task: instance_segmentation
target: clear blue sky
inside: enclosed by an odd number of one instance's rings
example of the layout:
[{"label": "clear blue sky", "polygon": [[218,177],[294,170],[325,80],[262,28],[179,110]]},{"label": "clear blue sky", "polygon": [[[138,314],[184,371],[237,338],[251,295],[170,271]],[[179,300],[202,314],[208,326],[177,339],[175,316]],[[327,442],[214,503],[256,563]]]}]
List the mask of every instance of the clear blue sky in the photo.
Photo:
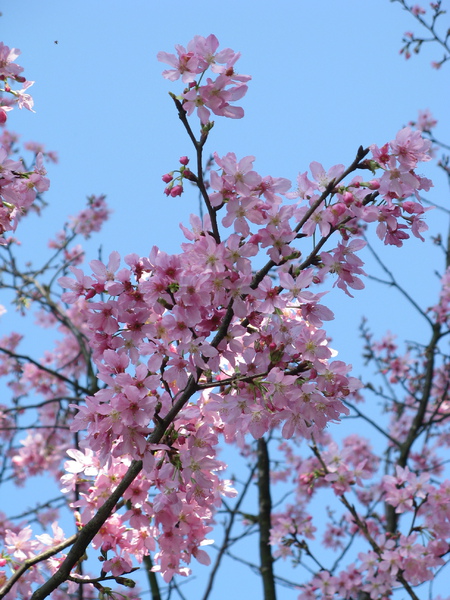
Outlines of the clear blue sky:
[{"label": "clear blue sky", "polygon": [[[180,83],[169,83],[160,76],[164,66],[155,59],[158,50],[173,51],[174,43],[186,44],[194,34],[215,34],[222,45],[243,53],[237,69],[254,77],[242,103],[246,112],[244,120],[217,119],[206,151],[256,156],[255,168],[261,175],[284,176],[294,181],[298,171],[304,172],[314,159],[328,168],[334,164],[351,162],[359,145],[381,144],[392,139],[400,127],[416,117],[418,109],[430,108],[440,123],[436,133],[440,139],[450,141],[448,65],[440,72],[430,69],[429,62],[442,56],[435,46],[407,62],[399,54],[403,31],[417,28],[412,18],[390,0],[327,0],[320,2],[303,0],[203,2],[194,0],[189,3],[133,0],[126,4],[115,0],[82,2],[3,0],[0,24],[4,43],[23,51],[18,63],[25,67],[25,77],[37,81],[32,89],[36,114],[15,111],[9,122],[10,128],[24,135],[22,139],[38,141],[60,154],[60,164],[49,168],[51,187],[45,219],[34,217],[20,229],[18,237],[28,244],[26,252],[38,257],[69,214],[75,214],[83,207],[85,195],[105,193],[114,213],[100,236],[89,244],[94,258],[101,239],[104,258],[113,250],[146,254],[154,244],[167,252],[177,252],[182,238],[178,222],[188,223],[189,213],[197,211],[198,201],[194,192],[172,200],[164,197],[161,175],[175,168],[180,155],[193,155],[167,92],[181,90]],[[341,358],[360,367],[357,327],[362,313],[370,317],[376,331],[390,329],[409,339],[422,332],[419,321],[411,332],[411,314],[396,295],[370,283],[353,301],[337,290],[325,302],[336,312],[336,322],[329,327]],[[443,270],[437,250],[414,239],[401,251],[393,247],[382,251],[407,285],[426,304],[433,304],[437,283],[433,270]],[[443,177],[427,167],[421,170],[437,184],[429,198],[447,206],[448,194]],[[436,210],[428,217],[431,227],[444,221]],[[7,331],[9,321],[1,319],[0,331]]]}]

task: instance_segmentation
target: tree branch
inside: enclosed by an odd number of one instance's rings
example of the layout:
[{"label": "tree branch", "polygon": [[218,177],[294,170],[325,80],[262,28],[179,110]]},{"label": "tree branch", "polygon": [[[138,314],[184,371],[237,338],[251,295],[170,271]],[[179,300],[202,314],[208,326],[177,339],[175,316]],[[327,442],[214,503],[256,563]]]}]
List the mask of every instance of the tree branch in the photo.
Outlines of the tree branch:
[{"label": "tree branch", "polygon": [[267,444],[264,438],[260,438],[257,442],[258,480],[259,523],[260,539],[259,543],[260,555],[260,570],[263,583],[264,596],[264,600],[276,600],[276,593],[273,566],[274,561],[271,550],[270,539],[271,517],[272,506],[270,484],[270,465]]}]

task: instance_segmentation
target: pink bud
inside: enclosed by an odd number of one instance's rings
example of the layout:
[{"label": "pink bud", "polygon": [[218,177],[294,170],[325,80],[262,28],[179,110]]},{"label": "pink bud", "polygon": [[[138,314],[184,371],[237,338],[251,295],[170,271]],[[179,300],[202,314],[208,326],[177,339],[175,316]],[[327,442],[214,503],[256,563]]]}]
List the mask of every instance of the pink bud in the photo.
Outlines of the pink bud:
[{"label": "pink bud", "polygon": [[313,481],[314,477],[312,473],[304,473],[300,475],[299,480],[302,485],[308,485]]},{"label": "pink bud", "polygon": [[5,123],[7,119],[7,115],[6,112],[0,109],[0,124],[4,124]]},{"label": "pink bud", "polygon": [[249,243],[256,244],[260,243],[262,239],[262,236],[259,234],[253,234],[249,240]]},{"label": "pink bud", "polygon": [[[98,283],[94,283],[93,285],[93,289],[97,294],[101,294],[105,292],[105,288],[104,284]],[[89,293],[91,293],[90,291]]]},{"label": "pink bud", "polygon": [[344,204],[340,202],[337,203],[331,207],[332,213],[337,217],[341,217],[346,211],[347,210],[346,205],[348,205],[348,206],[352,204],[354,200],[354,198],[352,194],[350,194],[351,198],[346,198],[345,200],[345,204]]},{"label": "pink bud", "polygon": [[344,203],[348,206],[352,204],[354,200],[354,197],[352,193],[347,191],[343,195],[343,199]]},{"label": "pink bud", "polygon": [[183,191],[183,187],[180,185],[174,185],[170,191],[170,196],[174,197],[179,196],[181,195]]},{"label": "pink bud", "polygon": [[172,181],[173,177],[172,174],[168,173],[162,176],[162,178],[163,182],[168,183],[171,181]]},{"label": "pink bud", "polygon": [[369,189],[374,190],[375,190],[379,189],[380,185],[380,181],[376,179],[374,179],[370,181],[369,180],[368,185]]},{"label": "pink bud", "polygon": [[402,207],[404,211],[409,212],[407,213],[412,214],[417,211],[417,208],[421,206],[416,203],[412,201],[408,200],[402,203]]},{"label": "pink bud", "polygon": [[179,161],[182,165],[186,166],[189,162],[189,158],[187,156],[184,156],[180,157]]}]

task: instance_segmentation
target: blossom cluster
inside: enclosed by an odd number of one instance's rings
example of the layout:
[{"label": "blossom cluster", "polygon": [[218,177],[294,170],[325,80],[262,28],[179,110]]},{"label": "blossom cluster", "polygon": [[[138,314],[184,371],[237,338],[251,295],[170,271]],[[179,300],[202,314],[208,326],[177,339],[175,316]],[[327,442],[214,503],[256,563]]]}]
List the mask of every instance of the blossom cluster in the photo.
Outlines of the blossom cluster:
[{"label": "blossom cluster", "polygon": [[43,163],[43,156],[41,153],[37,155],[33,170],[29,171],[25,170],[21,161],[16,161],[8,158],[8,152],[2,145],[0,148],[0,244],[6,244],[4,234],[8,231],[14,231],[21,216],[26,213],[34,202],[39,194],[49,189],[49,180],[45,177],[46,173]]},{"label": "blossom cluster", "polygon": [[[273,516],[271,540],[275,550],[274,555],[286,558],[296,558],[307,546],[308,541],[322,536],[321,545],[342,552],[356,536],[370,543],[370,551],[356,553],[352,563],[338,572],[324,571],[313,576],[300,595],[301,600],[353,598],[356,589],[363,590],[372,598],[389,597],[403,576],[413,586],[430,581],[444,564],[449,550],[450,515],[444,507],[449,500],[450,484],[445,478],[444,464],[450,441],[448,431],[450,420],[447,393],[450,368],[448,356],[442,356],[434,365],[430,395],[424,399],[429,356],[422,348],[412,346],[401,352],[392,334],[388,334],[378,341],[373,340],[369,331],[363,328],[368,356],[388,383],[392,399],[385,395],[383,399],[387,416],[383,427],[388,443],[390,460],[395,464],[409,440],[417,417],[417,405],[420,398],[424,408],[424,423],[434,431],[428,443],[410,451],[407,466],[396,465],[389,474],[383,473],[385,465],[369,446],[368,441],[354,434],[344,438],[340,449],[327,432],[315,437],[313,457],[304,459],[284,442],[278,450],[285,456],[284,467],[274,474],[273,479],[284,481],[292,476],[296,489],[295,502]],[[319,491],[328,490],[340,498],[347,511],[331,510],[325,525],[322,519],[313,519],[311,508]],[[400,405],[398,400],[401,390],[406,396]]]},{"label": "blossom cluster", "polygon": [[[219,42],[215,36],[211,34],[206,38],[197,35],[188,43],[187,48],[176,45],[177,56],[166,52],[158,52],[158,61],[169,64],[173,69],[165,70],[162,76],[171,81],[175,81],[180,78],[188,87],[180,96],[184,110],[190,116],[196,109],[202,125],[208,123],[212,111],[216,115],[236,119],[244,117],[243,107],[232,106],[231,103],[241,99],[246,93],[248,88],[246,84],[252,77],[236,73],[234,66],[241,55],[228,48],[218,51]],[[209,68],[213,74],[214,79],[207,77],[205,83],[201,84],[204,75]]]},{"label": "blossom cluster", "polygon": [[[380,473],[380,462],[367,440],[353,434],[335,444],[326,428],[350,413],[350,405],[359,401],[362,383],[350,374],[352,367],[337,358],[323,325],[335,316],[322,302],[324,282],[330,280],[346,293],[364,288],[363,233],[373,222],[381,241],[400,248],[411,233],[421,239],[426,226],[419,192],[429,190],[432,182],[416,173],[419,163],[430,159],[431,144],[419,132],[405,126],[390,143],[359,150],[353,164],[325,168],[315,160],[298,178],[294,191],[288,178],[261,175],[253,169],[254,156],[215,155],[209,182],[203,182],[203,172],[192,173],[187,156],[179,159],[181,167],[164,175],[165,195],[180,196],[185,178],[198,186],[209,213],[204,219],[192,215],[190,226],[180,226],[186,239],[180,253],[169,255],[154,246],[147,256],[110,254],[108,261],[92,260],[89,273],[81,267],[84,251],[80,245],[68,248],[77,235],[87,238],[100,229],[110,212],[102,195],[88,198],[88,207],[72,219],[50,246],[65,259],[53,275],[65,292],[43,302],[50,285],[22,292],[48,309],[38,312],[39,326],[57,328],[60,338],[40,363],[24,361],[18,350],[21,337],[13,334],[0,340],[0,375],[7,376],[16,404],[12,409],[0,405],[0,441],[13,445],[15,417],[22,411],[21,400],[36,392],[44,401],[34,407],[39,428],[30,428],[11,458],[11,477],[20,485],[27,476],[49,472],[59,481],[81,532],[137,464],[138,473],[91,542],[101,561],[101,577],[120,578],[151,553],[154,569],[169,583],[174,575],[189,575],[192,559],[209,565],[206,547],[222,497],[235,497],[234,483],[223,476],[226,464],[217,458],[221,439],[248,453],[248,441],[278,432],[283,466],[274,467],[273,480],[293,479],[296,500],[272,515],[271,543],[275,556],[297,558],[320,529],[309,509],[320,489],[340,498],[347,511],[342,518],[329,517],[323,532],[323,545],[339,550],[359,534],[372,546],[337,575],[323,569],[301,590],[300,599],[354,598],[362,590],[375,599],[389,595],[403,573],[414,586],[430,578],[448,551],[450,485],[430,480],[441,473],[436,450],[411,453],[409,466],[398,466],[394,474]],[[250,77],[233,70],[239,55],[230,49],[218,51],[218,40],[212,35],[176,47],[177,56],[161,52],[157,58],[173,67],[162,74],[171,81],[181,80],[188,87],[176,98],[187,120],[197,108],[202,138],[194,144],[197,152],[208,135],[210,114],[240,119],[244,110],[230,104],[244,96]],[[387,436],[393,457],[413,426],[414,403],[423,382],[416,372],[425,365],[426,355],[412,360],[408,354],[400,356],[391,337],[370,346],[390,384],[403,386],[408,395],[400,417],[393,402]],[[0,586],[7,581],[5,566],[14,574],[20,563],[65,540],[51,510],[44,520],[52,523],[53,535],[32,536],[31,529],[5,521],[1,536],[4,548],[0,561]],[[4,150],[0,183],[4,207],[12,206],[10,223],[27,207],[20,204],[19,183],[28,182],[28,203],[48,187],[39,153],[34,172],[25,172]],[[449,410],[445,399],[449,365],[436,365],[432,401],[424,414],[445,421]],[[43,578],[42,570],[36,566],[25,573],[5,598],[26,597]],[[378,506],[382,502],[394,519],[410,514],[416,526],[407,531],[390,530]],[[447,274],[436,314],[442,324],[447,318]],[[67,555],[45,561],[45,577],[54,573]],[[314,453],[305,459],[292,451],[303,439]],[[75,593],[77,574],[74,570],[61,599]],[[442,434],[435,446],[449,447],[450,434]],[[421,120],[423,132],[431,121],[426,114]],[[86,594],[95,593],[92,584],[85,584]],[[209,68],[215,79],[205,77]]]},{"label": "blossom cluster", "polygon": [[[7,113],[16,105],[20,108],[26,108],[31,111],[33,110],[33,98],[25,91],[33,85],[34,81],[28,81],[21,75],[23,68],[13,61],[20,55],[20,50],[13,48],[11,49],[2,42],[0,42],[0,81],[4,83],[0,91],[9,95],[0,99],[0,125],[3,125],[7,119]],[[19,83],[23,85],[22,89],[15,90],[10,86]]]},{"label": "blossom cluster", "polygon": [[413,16],[418,24],[428,32],[425,38],[410,31],[406,31],[402,39],[403,45],[399,52],[408,60],[415,54],[419,54],[424,44],[432,42],[438,42],[439,46],[443,47],[445,51],[442,60],[435,60],[431,62],[431,66],[436,69],[440,69],[444,63],[450,60],[450,49],[448,43],[449,36],[447,30],[441,37],[438,32],[438,26],[440,19],[447,11],[443,9],[442,0],[438,0],[433,2],[429,2],[426,8],[420,4],[410,4],[405,0],[398,0],[403,7],[407,11]]},{"label": "blossom cluster", "polygon": [[[47,190],[49,186],[49,180],[45,177],[46,171],[43,165],[43,156],[41,152],[37,153],[33,169],[27,170],[22,162],[9,158],[12,147],[12,140],[2,134],[2,142],[0,146],[0,244],[5,244],[4,232],[14,231],[21,216],[28,210],[35,200],[37,195]],[[0,42],[0,81],[4,83],[0,91],[9,95],[0,97],[0,126],[6,122],[8,111],[12,110],[14,105],[32,110],[33,99],[24,91],[34,83],[27,80],[19,74],[24,70],[13,61],[19,56],[20,52],[16,49],[11,49]],[[23,84],[24,88],[18,91],[13,89],[11,85],[16,82]]]},{"label": "blossom cluster", "polygon": [[183,187],[184,179],[191,181],[196,181],[195,177],[187,166],[189,162],[188,156],[184,156],[179,159],[181,165],[179,169],[163,175],[162,180],[167,184],[168,184],[164,191],[165,195],[173,197],[180,196],[183,192],[184,188]]},{"label": "blossom cluster", "polygon": [[92,233],[100,231],[103,224],[109,217],[111,212],[105,201],[105,196],[101,195],[102,196],[92,196],[88,197],[87,208],[83,210],[75,216],[70,217],[69,227],[77,234],[82,234],[85,239],[89,238]]},{"label": "blossom cluster", "polygon": [[[432,462],[422,463],[420,476],[406,467],[396,466],[395,475],[380,476],[379,469],[381,462],[365,439],[354,434],[343,439],[342,449],[326,434],[321,436],[314,456],[304,460],[285,443],[279,447],[286,457],[286,474],[295,473],[296,489],[295,503],[287,505],[284,511],[274,514],[271,537],[275,557],[294,558],[309,545],[306,540],[315,540],[318,534],[322,534],[321,546],[341,551],[356,537],[370,542],[371,549],[366,552],[360,551],[353,562],[336,573],[323,570],[312,577],[299,595],[299,600],[354,598],[357,590],[364,590],[371,598],[388,597],[397,586],[399,572],[413,586],[432,580],[436,570],[444,564],[443,556],[450,550],[449,541],[450,521],[448,511],[444,508],[450,493],[449,481],[433,482],[428,470]],[[310,504],[314,504],[317,490],[329,488],[351,509],[339,516],[334,509],[325,523],[313,519]],[[410,525],[386,534],[389,527],[379,510],[388,510],[390,506],[398,516],[411,514]],[[440,469],[432,468],[434,476],[440,474]]]},{"label": "blossom cluster", "polygon": [[[425,184],[412,170],[420,160],[426,160],[429,145],[408,128],[381,151],[374,147],[371,167],[383,171],[379,179],[366,183],[360,176],[344,184],[345,168],[338,165],[327,173],[317,162],[312,165],[314,182],[300,175],[298,190],[290,195],[299,202],[283,205],[280,194],[287,195],[291,183],[286,179],[261,176],[253,170],[253,156],[238,161],[233,153],[214,159],[221,171],[211,171],[211,206],[225,211],[222,226],[233,230],[223,242],[214,237],[210,218],[191,217],[191,228],[182,227],[187,240],[181,254],[169,255],[154,247],[148,257],[126,255],[124,268],[117,252],[112,252],[107,263],[91,261],[91,275],[72,266],[73,277],[62,277],[59,284],[68,289],[61,298],[82,310],[88,325],[89,344],[104,387],[80,406],[71,426],[73,431],[88,430],[85,444],[107,468],[125,459],[142,461],[144,477],[172,498],[167,508],[176,520],[181,505],[215,506],[221,480],[210,474],[221,468],[216,459],[217,431],[228,441],[243,444],[247,433],[256,438],[277,427],[285,438],[311,438],[348,411],[342,400],[356,394],[361,384],[349,374],[350,366],[335,360],[322,323],[333,318],[331,311],[320,303],[323,293],[310,290],[332,273],[343,290],[362,288],[362,261],[354,254],[362,248],[360,220],[370,222],[387,210],[408,223],[415,235],[424,228],[417,223],[424,212],[417,201],[403,209],[406,196]],[[186,544],[191,534],[186,526],[183,537],[173,538],[170,550],[160,544],[155,559],[165,578],[186,571],[179,563],[190,562]],[[296,240],[311,237],[317,225],[324,240],[337,231],[342,239],[330,252],[303,254]],[[354,480],[366,477],[366,466],[359,461],[352,472],[339,469],[327,473],[325,479],[340,493]],[[272,267],[277,266],[278,285],[262,270],[255,274],[251,259],[265,249]],[[176,409],[173,431],[160,441],[167,447],[155,452],[154,436],[160,422]],[[386,229],[392,238],[402,241],[404,226],[393,215]],[[312,209],[330,216],[327,228],[315,220],[310,228]],[[384,179],[395,168],[400,187],[393,193]],[[208,450],[194,459],[183,451],[197,446]],[[200,431],[212,435],[210,443],[196,441]],[[207,522],[213,513],[202,513]],[[152,536],[164,540],[164,532]],[[81,504],[91,506],[92,499]]]}]

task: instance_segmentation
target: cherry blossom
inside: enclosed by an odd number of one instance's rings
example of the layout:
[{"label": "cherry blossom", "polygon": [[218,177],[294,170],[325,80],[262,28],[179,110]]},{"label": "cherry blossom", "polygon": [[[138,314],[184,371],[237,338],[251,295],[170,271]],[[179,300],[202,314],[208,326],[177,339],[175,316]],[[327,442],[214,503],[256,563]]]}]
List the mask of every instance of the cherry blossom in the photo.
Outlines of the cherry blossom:
[{"label": "cherry blossom", "polygon": [[[255,515],[230,511],[231,501],[246,485],[231,480],[219,445],[235,446],[244,458],[255,465],[247,483],[263,481],[261,449],[277,446],[264,475],[291,488],[267,519],[265,545],[275,557],[301,563],[305,556],[316,561],[308,580],[300,584],[299,599],[353,599],[359,594],[387,598],[400,586],[406,591],[434,578],[450,548],[450,483],[446,480],[442,454],[450,445],[448,392],[449,358],[436,344],[448,333],[449,273],[444,271],[438,303],[423,313],[435,336],[425,350],[417,345],[402,352],[391,334],[377,342],[363,325],[367,356],[384,382],[383,391],[352,376],[351,366],[340,359],[323,324],[336,316],[324,303],[329,293],[356,293],[363,288],[366,274],[362,251],[370,227],[385,244],[402,247],[411,234],[424,241],[426,211],[420,194],[433,184],[415,171],[421,163],[431,161],[431,142],[425,135],[435,124],[430,112],[421,113],[416,129],[405,127],[388,143],[358,149],[353,162],[324,168],[317,160],[299,173],[293,192],[289,179],[257,173],[254,155],[215,154],[203,169],[201,151],[211,131],[210,114],[237,119],[245,113],[236,103],[245,95],[250,77],[235,70],[239,54],[228,48],[220,50],[216,36],[196,36],[173,54],[160,52],[157,59],[171,66],[162,76],[174,84],[181,78],[182,88],[172,95],[178,115],[192,142],[196,157],[181,156],[176,168],[163,174],[164,193],[174,199],[184,193],[185,179],[197,187],[208,215],[181,226],[185,238],[179,253],[169,254],[154,246],[146,255],[112,253],[104,260],[97,258],[84,265],[84,248],[79,242],[100,230],[110,213],[104,196],[88,196],[87,207],[73,217],[49,244],[55,254],[40,274],[24,273],[19,287],[21,302],[39,305],[38,325],[57,332],[58,339],[39,361],[20,354],[21,335],[11,334],[0,341],[0,371],[15,398],[11,406],[0,406],[0,442],[8,445],[4,466],[16,486],[35,474],[48,473],[56,480],[76,529],[77,544],[65,532],[53,503],[38,517],[45,531],[38,534],[30,524],[0,519],[0,584],[9,598],[28,597],[45,582],[54,583],[66,564],[71,577],[51,593],[63,600],[77,593],[82,577],[88,593],[114,597],[106,583],[127,584],[140,564],[169,584],[176,576],[190,576],[195,562],[209,566],[219,512],[241,518],[245,527],[263,530],[263,508]],[[34,142],[28,149],[35,154],[32,168],[13,158],[14,137],[10,135],[0,150],[1,234],[14,229],[49,186],[43,159],[52,157]],[[363,416],[364,396],[377,393],[384,406],[382,421],[365,417],[387,444],[384,458],[359,434],[331,436],[341,421]],[[0,45],[1,81],[21,84],[1,110],[34,106],[20,67],[14,63],[19,51]],[[316,541],[332,551],[343,552],[358,541],[352,557],[327,569],[308,546]],[[77,568],[85,550],[100,560],[92,578]],[[334,505],[317,519],[312,508],[322,494],[331,498]],[[31,559],[33,563],[19,578],[20,564]],[[5,260],[5,274],[20,277]],[[84,535],[91,536],[73,562]],[[193,122],[199,124],[199,140],[193,132]],[[36,425],[19,425],[33,418]],[[45,284],[33,281],[44,274]],[[423,14],[417,5],[411,13]]]}]

